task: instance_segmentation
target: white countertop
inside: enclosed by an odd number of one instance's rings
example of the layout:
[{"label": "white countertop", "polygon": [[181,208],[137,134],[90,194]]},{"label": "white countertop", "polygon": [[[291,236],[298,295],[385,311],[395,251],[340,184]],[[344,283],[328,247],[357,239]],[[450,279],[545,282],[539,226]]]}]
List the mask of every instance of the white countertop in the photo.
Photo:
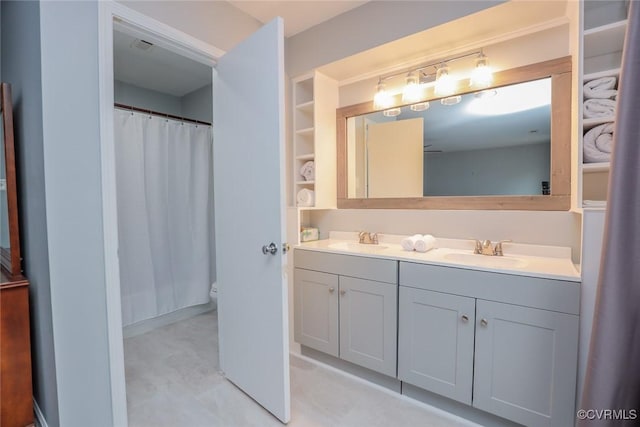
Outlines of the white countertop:
[{"label": "white countertop", "polygon": [[301,243],[296,249],[363,256],[373,258],[390,259],[491,272],[578,282],[580,281],[580,274],[571,260],[571,249],[566,247],[503,243],[504,256],[489,256],[473,254],[475,243],[471,240],[436,238],[437,247],[425,253],[404,250],[400,243],[405,236],[379,234],[379,245],[358,244],[358,232],[330,232],[330,238],[322,240]]}]

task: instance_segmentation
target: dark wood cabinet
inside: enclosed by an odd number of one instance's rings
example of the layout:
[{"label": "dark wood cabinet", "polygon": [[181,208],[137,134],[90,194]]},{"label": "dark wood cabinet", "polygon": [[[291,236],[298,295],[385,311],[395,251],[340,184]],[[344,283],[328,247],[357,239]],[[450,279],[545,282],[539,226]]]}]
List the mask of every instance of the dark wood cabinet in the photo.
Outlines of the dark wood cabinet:
[{"label": "dark wood cabinet", "polygon": [[0,427],[17,427],[32,426],[34,421],[33,411],[30,342],[28,281],[20,276],[11,278],[2,274],[2,281],[0,287]]}]

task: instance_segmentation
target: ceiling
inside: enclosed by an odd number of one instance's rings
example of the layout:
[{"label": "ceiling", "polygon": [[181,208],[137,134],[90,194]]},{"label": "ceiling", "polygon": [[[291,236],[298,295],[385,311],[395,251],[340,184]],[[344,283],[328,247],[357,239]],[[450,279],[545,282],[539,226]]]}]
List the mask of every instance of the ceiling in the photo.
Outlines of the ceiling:
[{"label": "ceiling", "polygon": [[278,16],[282,17],[284,21],[284,26],[285,36],[289,37],[328,20],[336,16],[367,3],[367,1],[353,1],[349,0],[335,1],[319,1],[315,0],[305,1],[256,1],[228,0],[230,4],[253,17],[262,23],[266,23]]},{"label": "ceiling", "polygon": [[155,45],[146,51],[134,46],[137,38],[115,30],[114,35],[114,79],[140,87],[179,97],[183,96],[211,83],[212,75],[211,67],[192,60]]}]

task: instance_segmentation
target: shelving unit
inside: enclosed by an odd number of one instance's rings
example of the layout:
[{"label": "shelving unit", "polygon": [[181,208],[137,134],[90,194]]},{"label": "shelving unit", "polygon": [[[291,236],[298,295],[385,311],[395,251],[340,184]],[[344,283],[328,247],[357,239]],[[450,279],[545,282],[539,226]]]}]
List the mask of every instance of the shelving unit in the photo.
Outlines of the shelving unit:
[{"label": "shelving unit", "polygon": [[[592,118],[584,118],[582,113],[585,100],[582,95],[584,83],[604,77],[614,76],[619,79],[623,48],[627,24],[627,12],[628,2],[624,0],[583,2],[582,8],[584,28],[582,35],[583,54],[582,59],[582,75],[580,81],[581,94],[580,99],[580,128],[583,135],[591,129],[599,125],[615,121],[615,116]],[[610,166],[610,162],[596,163],[583,163],[583,138],[581,138],[579,158],[580,162],[579,168],[581,183],[581,193],[579,199],[579,207],[589,205],[583,201],[606,201]]]},{"label": "shelving unit", "polygon": [[[338,105],[338,83],[317,71],[312,73],[293,79],[293,192],[292,200],[295,207],[298,193],[303,188],[313,190],[315,194],[315,205],[311,207],[299,207],[299,209],[324,208],[335,208],[336,204],[336,119],[335,112]],[[315,177],[311,180],[305,180],[299,171],[308,161],[314,161]]]}]

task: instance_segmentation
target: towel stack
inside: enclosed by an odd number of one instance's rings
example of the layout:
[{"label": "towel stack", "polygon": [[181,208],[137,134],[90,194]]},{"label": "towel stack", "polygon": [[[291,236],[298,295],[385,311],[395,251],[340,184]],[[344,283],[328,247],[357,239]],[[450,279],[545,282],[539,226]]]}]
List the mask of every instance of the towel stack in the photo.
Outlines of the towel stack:
[{"label": "towel stack", "polygon": [[436,239],[431,235],[425,235],[415,234],[415,235],[405,238],[401,241],[401,245],[405,251],[409,251],[426,252],[436,247]]},{"label": "towel stack", "polygon": [[297,194],[297,206],[302,207],[310,207],[314,206],[315,202],[315,194],[313,190],[305,189],[301,189]]},{"label": "towel stack", "polygon": [[[611,117],[615,116],[617,99],[617,78],[614,76],[609,76],[596,79],[586,82],[584,86],[584,95],[586,99],[583,105],[583,117],[586,119],[594,119]],[[612,147],[614,124],[610,122],[595,127],[589,130],[584,134],[583,143],[583,161],[587,163],[606,162],[610,161]]]},{"label": "towel stack", "polygon": [[306,181],[313,181],[315,176],[315,166],[314,161],[308,161],[300,168],[299,172],[300,174],[304,179]]}]

